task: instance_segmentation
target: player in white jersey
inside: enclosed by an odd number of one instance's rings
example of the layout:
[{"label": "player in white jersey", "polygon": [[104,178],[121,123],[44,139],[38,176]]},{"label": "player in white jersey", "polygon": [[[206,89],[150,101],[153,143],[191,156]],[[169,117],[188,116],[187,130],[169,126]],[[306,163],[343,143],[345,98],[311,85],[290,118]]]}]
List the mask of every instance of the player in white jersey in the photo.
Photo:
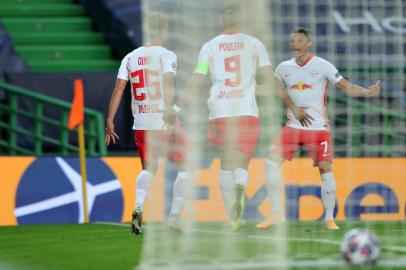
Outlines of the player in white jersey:
[{"label": "player in white jersey", "polygon": [[[159,155],[164,151],[169,151],[168,157],[176,162],[182,162],[184,158],[183,154],[169,149],[169,142],[185,143],[185,138],[175,127],[170,127],[171,133],[164,129],[165,123],[162,118],[164,110],[168,110],[173,104],[174,88],[174,79],[176,72],[177,59],[174,53],[161,46],[166,38],[168,24],[164,15],[159,13],[152,13],[146,18],[147,36],[147,43],[126,55],[122,61],[118,74],[115,88],[110,101],[106,126],[106,145],[119,139],[114,129],[114,118],[120,103],[126,84],[130,80],[132,97],[131,106],[134,119],[133,128],[135,145],[139,153],[143,169],[137,177],[136,182],[136,196],[135,207],[132,214],[132,222],[131,226],[133,234],[139,234],[141,230],[143,206],[152,179],[157,170],[157,163]],[[185,197],[185,187],[191,178],[191,174],[185,171],[179,171],[174,184],[174,192],[170,219],[171,225],[176,225]]]},{"label": "player in white jersey", "polygon": [[275,224],[284,222],[284,214],[281,208],[281,195],[282,179],[279,169],[281,163],[285,160],[291,160],[300,145],[304,145],[314,161],[315,166],[318,166],[322,181],[321,188],[321,196],[325,211],[325,225],[327,229],[340,229],[335,223],[333,213],[335,204],[336,186],[332,170],[332,146],[329,129],[329,122],[326,112],[328,83],[334,84],[351,96],[374,97],[378,96],[380,91],[379,81],[367,89],[351,83],[340,75],[336,67],[329,62],[311,54],[310,49],[312,40],[309,31],[303,28],[299,28],[291,33],[290,45],[295,57],[278,65],[275,73],[285,86],[289,95],[296,105],[305,109],[312,119],[311,123],[302,123],[295,118],[289,109],[287,114],[288,120],[286,126],[282,129],[278,138],[273,144],[268,158],[265,162],[267,175],[266,183],[271,204],[272,217],[257,225],[257,228],[265,229]]},{"label": "player in white jersey", "polygon": [[223,8],[221,18],[225,31],[202,46],[198,59],[198,63],[188,89],[190,91],[199,91],[209,73],[212,84],[207,102],[209,111],[209,128],[208,135],[212,144],[219,148],[221,161],[220,180],[220,186],[226,208],[230,214],[232,230],[237,230],[245,224],[242,218],[244,208],[245,190],[248,180],[247,168],[259,136],[259,126],[258,109],[255,96],[257,72],[268,80],[277,82],[283,99],[299,119],[304,120],[308,118],[305,111],[295,106],[287,94],[283,95],[282,86],[272,73],[268,54],[263,44],[257,39],[239,31],[241,14],[239,5],[233,4]]}]

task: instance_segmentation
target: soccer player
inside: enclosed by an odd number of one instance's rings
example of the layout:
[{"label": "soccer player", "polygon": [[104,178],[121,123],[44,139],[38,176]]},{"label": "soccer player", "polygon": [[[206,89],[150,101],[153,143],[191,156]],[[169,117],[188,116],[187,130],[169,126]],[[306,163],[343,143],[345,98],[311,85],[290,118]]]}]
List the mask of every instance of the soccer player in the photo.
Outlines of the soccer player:
[{"label": "soccer player", "polygon": [[[132,214],[131,232],[137,235],[141,233],[143,206],[150,184],[157,170],[157,162],[160,154],[167,149],[168,135],[171,131],[164,130],[163,112],[173,106],[174,90],[174,78],[176,73],[177,59],[175,53],[161,46],[166,39],[168,23],[164,15],[160,13],[151,13],[146,18],[145,22],[147,29],[146,44],[127,54],[121,62],[114,91],[109,104],[105,141],[107,145],[119,139],[114,126],[114,118],[122,98],[123,93],[128,81],[130,81],[132,98],[131,106],[134,119],[133,130],[135,144],[139,153],[143,168],[136,180],[136,196],[135,207]],[[175,226],[185,199],[186,186],[191,178],[191,173],[184,171],[179,171],[175,180],[172,207],[169,218],[170,226]],[[180,152],[172,151],[170,158],[176,162],[181,162],[184,158]],[[168,129],[174,131],[169,135],[176,136],[173,125]]]},{"label": "soccer player", "polygon": [[247,168],[259,136],[259,126],[258,109],[255,96],[257,71],[269,84],[276,83],[281,97],[300,121],[310,121],[305,111],[295,106],[287,94],[284,95],[283,87],[272,73],[270,60],[265,47],[258,39],[240,32],[240,23],[241,13],[239,4],[232,4],[225,7],[221,13],[221,21],[225,31],[202,46],[196,68],[193,76],[187,88],[194,97],[203,84],[208,74],[211,78],[212,84],[209,97],[207,102],[209,111],[209,128],[208,135],[211,143],[219,149],[221,162],[221,169],[219,175],[221,191],[225,205],[230,217],[232,230],[237,230],[246,224],[242,218],[244,207],[245,191],[248,181],[248,175]]},{"label": "soccer player", "polygon": [[349,96],[370,97],[378,97],[380,90],[379,81],[372,85],[367,89],[351,83],[340,75],[335,66],[323,59],[313,55],[310,51],[312,43],[311,35],[307,29],[299,28],[290,33],[290,47],[294,55],[292,59],[280,63],[276,69],[275,74],[285,86],[289,95],[298,107],[304,107],[313,120],[311,123],[301,123],[294,118],[291,111],[287,113],[288,121],[271,148],[269,156],[265,161],[266,173],[266,183],[271,204],[272,216],[255,227],[262,229],[268,228],[273,224],[283,223],[285,219],[281,206],[281,200],[282,177],[279,170],[281,163],[285,160],[291,160],[300,145],[304,145],[314,162],[315,166],[318,166],[322,181],[321,188],[321,195],[325,213],[325,227],[332,230],[339,229],[334,220],[333,213],[336,194],[336,186],[332,170],[332,158],[333,152],[326,109],[328,82],[335,84]]}]

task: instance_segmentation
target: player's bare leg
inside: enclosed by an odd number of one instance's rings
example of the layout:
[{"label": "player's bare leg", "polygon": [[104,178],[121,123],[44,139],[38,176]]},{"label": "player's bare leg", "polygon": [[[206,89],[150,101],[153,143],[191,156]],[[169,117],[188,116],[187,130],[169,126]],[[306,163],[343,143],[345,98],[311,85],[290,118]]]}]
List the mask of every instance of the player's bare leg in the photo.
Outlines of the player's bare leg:
[{"label": "player's bare leg", "polygon": [[318,164],[319,169],[322,180],[321,191],[321,196],[323,204],[325,211],[325,227],[330,230],[337,230],[340,228],[336,224],[334,220],[334,212],[336,193],[336,185],[332,171],[332,166],[331,162],[325,161],[320,161]]},{"label": "player's bare leg", "polygon": [[[147,163],[143,160],[142,161],[143,169],[137,177],[136,184],[135,207],[132,212],[131,229],[131,233],[137,235],[141,234],[142,230],[143,210],[144,206],[144,202],[147,196],[150,184],[154,177],[154,173],[157,171],[157,166],[156,162],[152,160]],[[144,169],[147,167],[149,169]]]},{"label": "player's bare leg", "polygon": [[280,166],[284,160],[279,155],[275,153],[271,153],[268,159],[265,160],[266,180],[267,193],[271,203],[271,216],[267,218],[262,222],[256,225],[256,228],[261,229],[267,229],[274,225],[279,225],[285,223],[286,219],[285,214],[282,208],[283,182],[282,176],[280,172]]},{"label": "player's bare leg", "polygon": [[223,170],[221,169],[219,173],[219,184],[225,208],[228,216],[230,217],[231,213],[231,209],[233,197],[233,193],[234,181],[233,172],[229,170]]},{"label": "player's bare leg", "polygon": [[174,184],[172,204],[170,212],[168,219],[168,225],[171,230],[181,231],[180,219],[180,215],[182,211],[184,205],[188,198],[188,190],[190,190],[189,184],[190,185],[193,178],[193,174],[183,171],[179,171],[176,179]]},{"label": "player's bare leg", "polygon": [[231,221],[231,228],[234,232],[238,230],[245,226],[246,222],[242,219],[245,207],[245,191],[248,181],[248,176],[247,167],[249,160],[245,157],[243,153],[237,149],[234,145],[229,145],[223,149],[222,154],[222,170],[232,171],[234,181],[234,185],[232,197],[232,201],[231,208],[229,212]]}]

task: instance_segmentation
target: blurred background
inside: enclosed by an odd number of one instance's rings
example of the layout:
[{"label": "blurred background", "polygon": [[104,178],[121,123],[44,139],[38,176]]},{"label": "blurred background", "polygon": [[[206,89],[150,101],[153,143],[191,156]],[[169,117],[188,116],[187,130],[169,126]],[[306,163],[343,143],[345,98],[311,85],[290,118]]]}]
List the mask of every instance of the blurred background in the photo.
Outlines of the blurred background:
[{"label": "blurred background", "polygon": [[[77,151],[75,134],[66,130],[67,107],[58,101],[72,102],[73,79],[83,79],[85,91],[87,155],[102,156],[108,154],[103,142],[103,127],[109,100],[113,89],[120,61],[126,54],[142,44],[142,1],[127,0],[0,0],[1,7],[0,12],[0,152],[6,155],[40,155],[55,154],[70,155]],[[254,34],[266,43],[274,66],[291,56],[288,44],[289,33],[294,27],[303,26],[308,28],[314,33],[313,52],[333,62],[347,79],[366,87],[378,80],[382,81],[382,95],[376,99],[348,99],[334,88],[329,91],[329,113],[332,124],[336,157],[404,157],[406,149],[405,104],[406,100],[404,75],[405,69],[404,61],[406,24],[403,15],[406,8],[402,1],[354,1],[344,4],[337,1],[318,3],[309,0],[299,4],[292,0],[284,1],[271,1],[267,7],[269,18],[259,22],[259,18],[245,18],[249,22],[260,27]],[[222,30],[217,17],[220,2],[213,1],[185,3],[179,0],[160,0],[149,3],[151,9],[169,13],[170,27],[169,41],[164,45],[178,54],[179,75],[177,84],[178,94],[192,72],[199,48],[206,41]],[[110,155],[135,155],[131,134],[130,91],[126,94],[115,120],[120,140],[108,150]],[[262,134],[260,146],[268,143],[274,136]],[[263,156],[265,147],[258,147],[256,155]],[[267,125],[267,114],[263,113],[263,126]],[[262,31],[264,23],[271,33]]]},{"label": "blurred background", "polygon": [[[330,85],[328,93],[328,107],[335,157],[333,170],[337,185],[335,217],[342,229],[336,234],[326,233],[321,227],[324,211],[320,197],[321,192],[319,172],[305,152],[298,152],[298,158],[283,165],[285,207],[288,224],[280,231],[258,232],[253,224],[269,216],[270,204],[266,193],[264,160],[272,140],[286,121],[285,110],[280,106],[267,106],[269,100],[258,99],[261,121],[261,137],[250,165],[244,217],[250,223],[247,230],[232,237],[217,225],[227,220],[218,181],[219,159],[204,137],[207,126],[206,98],[190,97],[199,106],[188,116],[195,128],[202,155],[198,154],[199,167],[193,186],[191,225],[188,237],[167,233],[165,222],[172,199],[172,187],[178,169],[169,161],[160,160],[159,169],[151,186],[144,217],[147,222],[156,221],[148,236],[131,240],[128,225],[134,205],[136,177],[142,169],[133,141],[132,131],[131,94],[128,86],[115,119],[115,126],[121,140],[107,148],[104,142],[107,111],[121,61],[125,55],[143,44],[143,15],[151,11],[161,11],[167,14],[169,21],[168,41],[163,45],[177,54],[176,96],[187,95],[186,83],[193,73],[201,45],[223,31],[219,21],[220,10],[227,0],[0,0],[0,231],[15,242],[0,241],[0,268],[3,269],[1,257],[12,255],[11,264],[23,262],[27,266],[37,265],[42,269],[84,269],[130,269],[140,262],[141,248],[144,244],[144,262],[158,263],[157,269],[163,269],[161,263],[173,263],[173,269],[192,269],[179,267],[184,259],[202,263],[202,269],[253,269],[257,265],[285,270],[287,265],[307,267],[343,266],[337,246],[345,231],[357,226],[366,227],[377,232],[385,249],[386,265],[405,267],[404,231],[406,210],[406,87],[405,83],[406,21],[406,0],[375,0],[329,1],[265,0],[243,1],[243,31],[261,40],[266,45],[274,69],[281,61],[290,59],[289,38],[292,29],[306,26],[313,34],[313,53],[332,62],[345,78],[364,87],[381,80],[381,95],[376,98],[352,98]],[[77,130],[67,129],[75,79],[83,79],[84,89],[88,210],[91,223],[104,222],[109,223],[78,226],[12,226],[28,224],[75,224],[84,222],[82,193]],[[41,263],[36,252],[41,244],[60,254],[54,258],[61,267],[48,267],[49,254],[44,255]],[[22,245],[20,231],[32,229],[33,240]],[[73,261],[87,261],[76,265],[66,263],[67,258]],[[121,261],[127,262],[126,268],[118,265]],[[226,268],[223,258],[230,259]],[[275,261],[280,253],[282,262]],[[82,253],[80,247],[90,248]],[[83,242],[78,241],[73,235],[79,236]]]}]

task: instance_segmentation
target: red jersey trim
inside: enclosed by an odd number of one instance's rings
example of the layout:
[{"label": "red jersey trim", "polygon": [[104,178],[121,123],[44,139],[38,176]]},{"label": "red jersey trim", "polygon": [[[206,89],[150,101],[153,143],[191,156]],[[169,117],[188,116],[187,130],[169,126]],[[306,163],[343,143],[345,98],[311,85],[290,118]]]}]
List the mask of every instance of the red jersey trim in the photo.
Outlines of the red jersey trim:
[{"label": "red jersey trim", "polygon": [[329,123],[329,119],[327,113],[327,103],[328,93],[328,89],[329,81],[327,80],[326,79],[325,83],[323,99],[324,99],[323,104],[324,109],[323,112],[323,116],[325,120],[325,123],[327,126],[328,131],[330,127]]},{"label": "red jersey trim", "polygon": [[306,65],[313,57],[313,55],[314,54],[310,53],[309,57],[305,60],[303,64],[301,64],[296,61],[295,61],[298,66],[302,67]]},{"label": "red jersey trim", "polygon": [[230,30],[232,31],[224,31],[223,34],[226,35],[232,35],[240,33],[241,32],[234,30]]}]

